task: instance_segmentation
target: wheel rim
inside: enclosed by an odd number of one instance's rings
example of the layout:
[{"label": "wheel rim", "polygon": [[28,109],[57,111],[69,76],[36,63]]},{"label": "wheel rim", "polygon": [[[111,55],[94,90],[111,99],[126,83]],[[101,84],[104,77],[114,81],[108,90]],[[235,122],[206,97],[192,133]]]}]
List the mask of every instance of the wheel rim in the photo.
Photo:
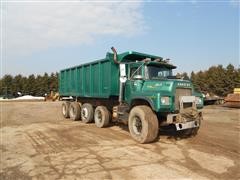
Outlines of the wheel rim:
[{"label": "wheel rim", "polygon": [[88,116],[88,112],[87,108],[83,108],[82,111],[82,117],[86,119]]},{"label": "wheel rim", "polygon": [[137,116],[136,115],[133,119],[132,125],[134,133],[138,135],[141,134],[142,130],[142,123],[141,119]]},{"label": "wheel rim", "polygon": [[103,122],[102,121],[102,115],[101,111],[98,110],[96,113],[96,121],[99,123]]}]

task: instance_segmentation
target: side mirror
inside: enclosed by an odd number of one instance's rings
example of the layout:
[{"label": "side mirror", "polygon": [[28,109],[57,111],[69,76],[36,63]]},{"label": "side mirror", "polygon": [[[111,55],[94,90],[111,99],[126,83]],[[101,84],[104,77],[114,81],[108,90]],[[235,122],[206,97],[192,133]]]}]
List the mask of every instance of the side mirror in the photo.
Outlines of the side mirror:
[{"label": "side mirror", "polygon": [[134,78],[132,79],[139,80],[143,80],[143,76],[141,75],[136,75],[132,77]]}]

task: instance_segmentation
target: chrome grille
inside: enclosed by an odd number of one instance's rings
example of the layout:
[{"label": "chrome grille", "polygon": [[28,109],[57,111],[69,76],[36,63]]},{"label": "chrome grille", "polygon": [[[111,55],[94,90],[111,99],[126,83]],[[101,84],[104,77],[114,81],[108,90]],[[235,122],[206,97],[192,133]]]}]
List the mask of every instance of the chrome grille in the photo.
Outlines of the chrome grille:
[{"label": "chrome grille", "polygon": [[182,96],[192,96],[192,89],[182,88],[178,88],[176,89],[175,98],[175,110],[179,110],[180,109],[180,105],[179,98]]}]

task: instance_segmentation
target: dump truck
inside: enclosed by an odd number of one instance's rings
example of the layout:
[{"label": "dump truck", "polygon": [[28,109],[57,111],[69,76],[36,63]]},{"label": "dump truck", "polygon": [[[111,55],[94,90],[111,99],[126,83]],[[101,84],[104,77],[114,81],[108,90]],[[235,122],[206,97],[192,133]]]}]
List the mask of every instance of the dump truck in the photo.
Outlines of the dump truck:
[{"label": "dump truck", "polygon": [[62,108],[62,113],[65,118],[69,118],[73,120],[80,120],[84,123],[89,123],[94,122],[97,127],[102,128],[106,127],[112,122],[121,122],[127,124],[131,135],[133,139],[140,143],[147,143],[155,141],[158,136],[159,130],[161,126],[172,126],[177,131],[185,132],[188,134],[197,134],[201,123],[202,117],[203,99],[202,94],[195,92],[193,85],[190,81],[178,79],[173,75],[173,70],[177,67],[169,63],[169,59],[164,60],[162,57],[133,51],[129,51],[119,54],[117,53],[116,49],[112,47],[112,52],[108,52],[105,58],[84,64],[61,70],[59,74],[59,91],[60,97],[63,101]]}]

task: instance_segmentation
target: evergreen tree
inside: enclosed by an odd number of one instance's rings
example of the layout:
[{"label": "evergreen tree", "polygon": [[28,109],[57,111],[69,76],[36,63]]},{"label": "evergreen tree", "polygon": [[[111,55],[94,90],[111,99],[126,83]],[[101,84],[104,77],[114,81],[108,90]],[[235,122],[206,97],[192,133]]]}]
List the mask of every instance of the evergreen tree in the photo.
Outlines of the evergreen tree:
[{"label": "evergreen tree", "polygon": [[225,69],[222,65],[214,66],[210,67],[208,70],[204,71],[200,71],[196,73],[192,72],[191,75],[191,80],[193,83],[195,88],[200,91],[206,94],[207,93],[215,95],[224,96],[225,96],[230,93],[232,93],[234,88],[239,87],[240,87],[240,72],[239,68],[235,69],[233,65],[229,64]]},{"label": "evergreen tree", "polygon": [[[177,74],[183,79],[191,80],[196,90],[205,93],[213,94],[221,96],[225,96],[228,94],[233,92],[233,89],[237,87],[240,88],[240,69],[238,66],[237,70],[231,63],[225,69],[222,65],[214,66],[210,67],[208,70],[196,72],[191,72],[190,79],[186,72]],[[0,79],[0,95],[4,95],[11,94],[17,97],[17,93],[20,92],[24,95],[30,94],[37,96],[44,96],[44,94],[48,94],[52,91],[57,92],[58,90],[58,73],[52,73],[49,75],[45,72],[44,75],[37,75],[36,77],[32,75],[25,77],[21,75],[16,75],[14,78],[10,75],[6,75]]]},{"label": "evergreen tree", "polygon": [[17,96],[19,91],[21,94],[23,90],[23,83],[22,79],[23,79],[22,75],[18,75],[14,77],[13,82],[13,94]]},{"label": "evergreen tree", "polygon": [[5,96],[12,94],[13,86],[12,88],[13,81],[13,77],[10,75],[5,75],[2,80],[2,91]]},{"label": "evergreen tree", "polygon": [[28,93],[31,95],[36,95],[37,88],[36,90],[36,88],[35,77],[33,74],[29,76],[27,80],[27,85]]},{"label": "evergreen tree", "polygon": [[185,72],[181,73],[177,73],[176,76],[178,78],[180,78],[184,80],[190,80],[190,79],[187,73]]}]

